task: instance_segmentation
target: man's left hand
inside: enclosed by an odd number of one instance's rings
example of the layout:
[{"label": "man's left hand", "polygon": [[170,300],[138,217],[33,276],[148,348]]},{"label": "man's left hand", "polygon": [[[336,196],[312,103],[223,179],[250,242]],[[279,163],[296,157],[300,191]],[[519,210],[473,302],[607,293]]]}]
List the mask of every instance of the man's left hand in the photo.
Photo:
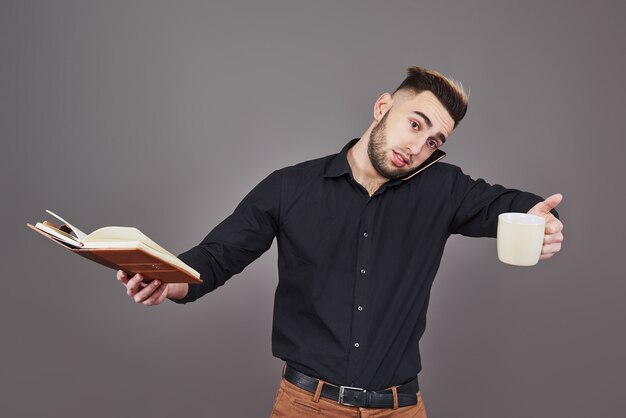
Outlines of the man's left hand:
[{"label": "man's left hand", "polygon": [[545,221],[544,241],[540,257],[540,260],[544,260],[550,258],[560,251],[564,237],[562,232],[563,228],[563,223],[553,215],[550,211],[560,204],[563,197],[559,192],[547,198],[543,201],[537,204],[527,212],[530,214],[543,217]]}]

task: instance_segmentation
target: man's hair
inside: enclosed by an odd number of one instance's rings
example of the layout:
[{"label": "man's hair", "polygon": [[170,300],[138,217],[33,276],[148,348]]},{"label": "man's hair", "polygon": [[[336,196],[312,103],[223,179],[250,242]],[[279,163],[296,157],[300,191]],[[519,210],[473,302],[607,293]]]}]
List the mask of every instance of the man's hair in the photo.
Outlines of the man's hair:
[{"label": "man's hair", "polygon": [[425,91],[429,91],[434,94],[446,109],[455,122],[455,128],[466,114],[468,103],[468,95],[464,90],[460,82],[449,78],[438,72],[420,67],[415,66],[407,69],[407,76],[397,89],[394,92],[394,94],[400,90],[413,92],[415,94]]}]

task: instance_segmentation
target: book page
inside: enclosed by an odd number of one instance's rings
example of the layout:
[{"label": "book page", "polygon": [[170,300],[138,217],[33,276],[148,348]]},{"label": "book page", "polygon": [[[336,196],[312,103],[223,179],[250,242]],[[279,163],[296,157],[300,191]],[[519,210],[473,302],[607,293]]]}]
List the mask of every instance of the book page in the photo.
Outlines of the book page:
[{"label": "book page", "polygon": [[70,228],[71,228],[74,233],[77,237],[80,242],[83,242],[84,238],[88,235],[87,234],[77,228],[56,214],[49,210],[46,210],[46,212],[53,216],[65,224]]},{"label": "book page", "polygon": [[34,226],[38,229],[50,235],[55,239],[71,246],[75,248],[80,248],[82,244],[68,234],[53,227],[52,227],[39,222]]},{"label": "book page", "polygon": [[133,227],[123,227],[111,226],[98,229],[87,235],[82,241],[86,247],[90,247],[93,242],[109,242],[132,241],[136,241],[144,243],[147,246],[159,252],[177,258],[175,256],[153,241],[139,230]]}]

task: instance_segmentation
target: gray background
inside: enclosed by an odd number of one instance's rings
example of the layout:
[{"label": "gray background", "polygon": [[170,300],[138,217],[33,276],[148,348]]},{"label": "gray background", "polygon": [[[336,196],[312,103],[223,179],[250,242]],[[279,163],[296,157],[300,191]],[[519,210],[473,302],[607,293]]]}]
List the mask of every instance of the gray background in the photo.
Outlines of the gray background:
[{"label": "gray background", "polygon": [[460,165],[469,175],[544,195],[562,191],[566,241],[561,255],[532,268],[515,268],[497,262],[494,239],[451,238],[432,293],[428,329],[421,343],[424,365],[420,378],[429,417],[623,417],[625,408],[624,259],[624,95],[624,2],[613,1],[246,1],[19,1],[0,1],[0,101],[2,213],[2,289],[1,298],[0,415],[9,417],[150,416],[265,417],[270,412],[282,365],[270,352],[271,311],[277,278],[275,247],[217,291],[185,307],[168,302],[152,309],[132,303],[111,271],[59,249],[25,228],[25,223],[43,220],[51,208],[87,232],[106,225],[136,226],[176,254],[196,244],[267,174],[277,168],[336,152],[350,139],[361,135],[370,123],[375,98],[399,85],[407,66],[423,65],[459,79],[472,91],[468,115],[446,146],[448,162]]}]

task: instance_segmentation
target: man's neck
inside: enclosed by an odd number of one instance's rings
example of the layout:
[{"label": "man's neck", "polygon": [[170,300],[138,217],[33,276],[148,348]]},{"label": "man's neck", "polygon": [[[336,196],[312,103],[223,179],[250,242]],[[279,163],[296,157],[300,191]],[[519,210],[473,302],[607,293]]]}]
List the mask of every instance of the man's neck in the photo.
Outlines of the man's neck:
[{"label": "man's neck", "polygon": [[371,197],[388,179],[382,176],[376,171],[371,163],[367,150],[368,140],[367,134],[365,134],[357,143],[348,150],[347,155],[348,163],[351,169],[354,180],[365,188]]}]

